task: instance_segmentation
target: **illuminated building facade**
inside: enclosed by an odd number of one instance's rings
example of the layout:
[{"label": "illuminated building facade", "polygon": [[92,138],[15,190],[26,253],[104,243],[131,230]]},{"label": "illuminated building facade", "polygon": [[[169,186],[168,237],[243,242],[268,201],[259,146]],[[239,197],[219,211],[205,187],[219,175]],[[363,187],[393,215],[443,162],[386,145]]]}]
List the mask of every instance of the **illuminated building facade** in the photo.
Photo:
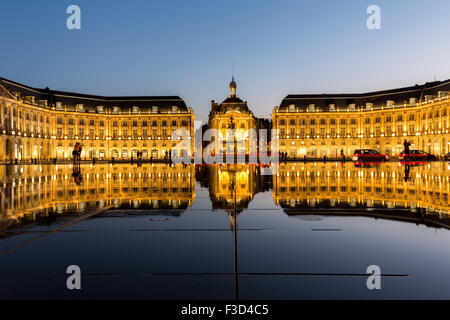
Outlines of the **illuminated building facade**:
[{"label": "illuminated building facade", "polygon": [[[19,161],[33,159],[43,160],[53,159],[66,160],[71,158],[74,144],[79,141],[83,146],[82,159],[126,159],[137,158],[137,151],[142,152],[142,159],[162,159],[179,141],[170,140],[173,130],[185,129],[193,138],[194,116],[192,109],[187,107],[184,101],[177,96],[155,97],[104,97],[55,91],[48,89],[37,89],[4,79],[0,78],[0,151],[0,161]],[[193,139],[187,144],[192,146],[181,151],[192,152]]]},{"label": "illuminated building facade", "polygon": [[[229,86],[230,94],[222,103],[218,104],[213,100],[211,104],[211,110],[209,116],[209,121],[207,129],[215,129],[219,137],[215,137],[218,141],[217,148],[221,148],[227,154],[236,154],[247,155],[251,153],[255,153],[258,146],[258,139],[259,129],[268,128],[267,122],[262,119],[256,118],[253,113],[248,107],[247,102],[240,99],[237,95],[237,84],[233,78]],[[214,150],[216,154],[219,150]],[[254,132],[253,136],[251,132]]]},{"label": "illuminated building facade", "polygon": [[440,82],[435,82],[411,87],[364,94],[310,95],[288,95],[279,106],[273,109],[272,120],[274,129],[279,129],[279,142],[280,152],[286,152],[289,157],[331,158],[340,157],[342,151],[347,157],[352,155],[355,149],[363,148],[374,149],[390,155],[398,155],[403,149],[403,143],[405,139],[412,143],[411,149],[419,149],[440,156],[450,151],[449,117],[450,109],[450,80]]}]

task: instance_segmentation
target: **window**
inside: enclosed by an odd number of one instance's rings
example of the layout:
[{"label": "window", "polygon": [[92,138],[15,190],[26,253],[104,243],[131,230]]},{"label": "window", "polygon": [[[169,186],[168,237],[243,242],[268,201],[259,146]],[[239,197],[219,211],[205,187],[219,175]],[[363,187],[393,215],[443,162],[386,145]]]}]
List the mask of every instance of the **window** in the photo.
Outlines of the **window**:
[{"label": "window", "polygon": [[94,126],[95,125],[95,121],[94,120],[90,120],[89,123],[90,126]]},{"label": "window", "polygon": [[279,124],[280,125],[285,125],[285,119],[280,119]]},{"label": "window", "polygon": [[290,125],[295,125],[296,123],[295,119],[290,119]]},{"label": "window", "polygon": [[73,118],[69,118],[68,120],[68,124],[70,125],[74,125],[74,119]]},{"label": "window", "polygon": [[386,133],[387,135],[391,135],[392,134],[392,130],[390,125],[386,126]]},{"label": "window", "polygon": [[57,124],[63,124],[63,119],[61,118],[57,118]]},{"label": "window", "polygon": [[123,127],[127,127],[128,125],[127,121],[123,121],[122,124]]},{"label": "window", "polygon": [[138,122],[137,121],[133,121],[132,124],[133,127],[137,127],[138,126]]},{"label": "window", "polygon": [[177,126],[177,121],[175,120],[172,121],[172,126]]},{"label": "window", "polygon": [[79,119],[79,125],[85,125],[85,123],[84,119]]}]

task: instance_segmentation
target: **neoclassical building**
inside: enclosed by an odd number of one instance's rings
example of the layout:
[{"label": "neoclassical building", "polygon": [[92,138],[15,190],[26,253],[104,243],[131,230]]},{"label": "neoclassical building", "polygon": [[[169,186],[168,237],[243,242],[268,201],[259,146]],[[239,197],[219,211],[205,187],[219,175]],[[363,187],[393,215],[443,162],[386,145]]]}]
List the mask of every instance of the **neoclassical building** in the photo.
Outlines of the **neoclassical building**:
[{"label": "neoclassical building", "polygon": [[339,157],[342,151],[347,156],[351,156],[355,149],[364,148],[374,149],[393,156],[398,155],[403,149],[403,143],[405,139],[412,143],[412,149],[420,149],[436,155],[441,156],[450,151],[449,117],[450,109],[450,80],[445,81],[428,83],[411,87],[361,94],[288,95],[279,106],[275,107],[272,114],[273,128],[279,130],[279,142],[280,152],[286,152],[291,157]]},{"label": "neoclassical building", "polygon": [[[182,99],[176,96],[126,97],[106,97],[57,91],[47,89],[35,89],[0,77],[0,151],[0,161],[8,161],[36,159],[40,160],[55,158],[62,160],[70,159],[74,144],[79,141],[83,146],[82,159],[112,159],[129,159],[140,151],[144,159],[162,159],[179,141],[172,141],[171,137],[174,130],[185,129],[193,138],[194,116],[192,109],[188,107]],[[185,144],[191,146],[179,151],[190,152],[193,147],[193,139]]]},{"label": "neoclassical building", "polygon": [[[206,129],[213,129],[217,130],[218,137],[215,137],[222,148],[223,152],[227,154],[237,154],[246,155],[257,152],[259,129],[269,129],[268,121],[257,118],[249,108],[247,102],[240,99],[237,95],[237,84],[233,78],[229,85],[229,96],[220,104],[212,100],[211,105],[211,110],[209,114],[209,121]],[[250,130],[254,130],[254,136]],[[253,136],[256,139],[252,140]],[[228,141],[228,150],[227,148]]]}]

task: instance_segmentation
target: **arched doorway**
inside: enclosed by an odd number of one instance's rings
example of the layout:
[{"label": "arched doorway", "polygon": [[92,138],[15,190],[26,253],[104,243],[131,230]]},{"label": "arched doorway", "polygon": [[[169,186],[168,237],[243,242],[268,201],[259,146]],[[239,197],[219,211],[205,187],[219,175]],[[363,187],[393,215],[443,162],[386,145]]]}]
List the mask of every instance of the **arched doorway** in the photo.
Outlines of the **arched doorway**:
[{"label": "arched doorway", "polygon": [[441,151],[440,153],[440,147],[439,142],[437,139],[434,141],[433,152],[435,155],[440,155]]}]

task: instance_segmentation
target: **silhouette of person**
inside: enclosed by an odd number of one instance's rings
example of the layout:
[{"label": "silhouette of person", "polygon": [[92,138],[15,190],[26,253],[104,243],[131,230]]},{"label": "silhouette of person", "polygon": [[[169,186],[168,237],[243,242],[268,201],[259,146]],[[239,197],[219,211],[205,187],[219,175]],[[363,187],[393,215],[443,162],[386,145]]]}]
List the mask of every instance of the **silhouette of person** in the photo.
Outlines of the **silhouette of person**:
[{"label": "silhouette of person", "polygon": [[410,149],[410,145],[412,144],[405,139],[403,144],[404,146],[404,151],[408,159],[409,159]]}]

